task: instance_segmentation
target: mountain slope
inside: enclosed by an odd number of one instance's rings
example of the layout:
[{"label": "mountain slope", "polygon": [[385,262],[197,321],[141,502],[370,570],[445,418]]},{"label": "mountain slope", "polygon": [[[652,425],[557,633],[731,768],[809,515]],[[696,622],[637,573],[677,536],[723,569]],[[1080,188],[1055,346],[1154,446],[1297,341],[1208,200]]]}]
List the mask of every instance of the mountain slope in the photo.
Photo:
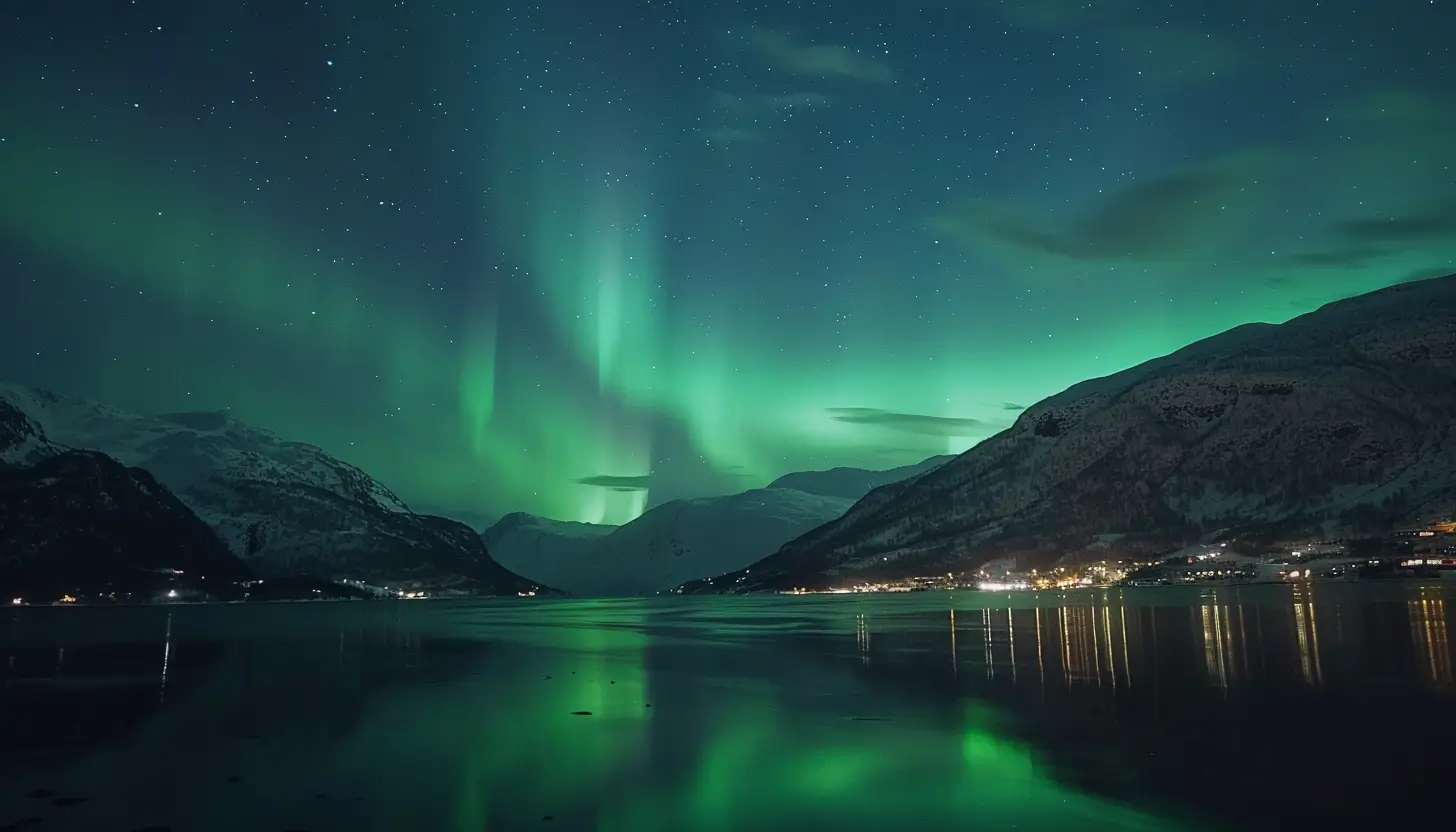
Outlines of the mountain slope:
[{"label": "mountain slope", "polygon": [[677,500],[655,507],[632,522],[619,527],[552,521],[525,515],[509,515],[483,535],[504,566],[548,585],[579,595],[627,595],[667,590],[686,581],[746,565],[800,534],[842,514],[853,500],[807,494],[795,490],[768,488],[722,497]]},{"label": "mountain slope", "polygon": [[839,467],[826,470],[789,473],[770,483],[769,488],[795,489],[804,493],[857,500],[875,488],[909,479],[936,468],[956,458],[954,455],[940,455],[914,464],[883,471],[848,467]]},{"label": "mountain slope", "polygon": [[250,572],[200,519],[146,471],[126,467],[101,453],[64,450],[49,442],[42,429],[16,408],[0,400],[0,585],[15,589],[57,591],[107,586],[130,587],[145,583],[145,571],[174,570],[223,582],[249,578]]},{"label": "mountain slope", "polygon": [[1372,531],[1452,512],[1456,494],[1456,276],[1400,285],[1326,306],[1282,325],[1245,325],[1115,375],[1081,383],[1030,408],[1009,428],[933,472],[873,491],[842,517],[804,535],[744,572],[728,574],[712,583],[752,590],[842,584],[853,580],[965,569],[1008,554],[1046,561],[1101,539],[1116,554],[1168,551],[1212,533],[1268,540],[1295,535]]},{"label": "mountain slope", "polygon": [[219,534],[226,546],[262,575],[309,574],[329,578],[353,578],[387,583],[418,582],[460,584],[479,591],[511,594],[533,586],[495,563],[474,531],[454,521],[412,513],[395,495],[362,471],[309,444],[287,441],[221,413],[187,413],[148,417],[23,386],[0,385],[0,398],[25,414],[57,446],[98,450],[126,465],[146,469]]},{"label": "mountain slope", "polygon": [[481,537],[494,556],[508,569],[542,583],[574,594],[599,595],[592,576],[597,564],[607,559],[603,540],[620,527],[616,526],[554,520],[519,512],[507,515],[482,533]]}]

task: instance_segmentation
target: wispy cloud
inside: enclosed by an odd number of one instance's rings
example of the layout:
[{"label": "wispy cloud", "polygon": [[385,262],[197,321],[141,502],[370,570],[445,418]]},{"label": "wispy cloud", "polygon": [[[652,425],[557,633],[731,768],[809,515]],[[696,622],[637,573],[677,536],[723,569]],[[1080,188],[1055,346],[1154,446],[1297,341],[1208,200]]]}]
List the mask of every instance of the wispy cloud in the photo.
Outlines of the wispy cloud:
[{"label": "wispy cloud", "polygon": [[1220,163],[1141,181],[1067,223],[1040,222],[995,204],[969,204],[962,211],[935,218],[934,227],[977,242],[998,244],[1072,260],[1177,260],[1199,255],[1209,237],[1227,224],[1229,204],[1253,179],[1237,164]]},{"label": "wispy cloud", "polygon": [[1356,219],[1336,224],[1333,229],[1336,234],[1344,238],[1368,243],[1406,243],[1442,240],[1456,236],[1456,199],[1422,207],[1404,214]]},{"label": "wispy cloud", "polygon": [[868,56],[845,45],[803,43],[787,33],[773,30],[757,29],[750,36],[750,43],[763,54],[788,71],[797,75],[825,78],[838,78],[876,84],[891,83],[895,77],[894,71],[886,62]]},{"label": "wispy cloud", "polygon": [[851,407],[826,408],[833,420],[847,423],[876,426],[919,435],[962,437],[977,435],[985,431],[987,423],[981,420],[967,417],[945,417],[920,414],[893,412],[875,408]]},{"label": "wispy cloud", "polygon": [[651,475],[631,476],[607,475],[596,475],[574,480],[579,484],[604,488],[616,491],[637,491],[649,489],[651,482]]},{"label": "wispy cloud", "polygon": [[1028,406],[1007,402],[1000,407],[1004,411],[1012,411],[1017,412],[1026,410]]}]

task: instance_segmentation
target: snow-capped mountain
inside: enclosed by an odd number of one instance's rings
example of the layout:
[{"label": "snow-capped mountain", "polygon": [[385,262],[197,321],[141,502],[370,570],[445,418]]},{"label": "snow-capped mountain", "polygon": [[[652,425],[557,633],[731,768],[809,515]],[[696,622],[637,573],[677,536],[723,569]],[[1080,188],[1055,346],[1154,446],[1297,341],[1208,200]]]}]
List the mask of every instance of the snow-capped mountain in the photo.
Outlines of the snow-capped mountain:
[{"label": "snow-capped mountain", "polygon": [[58,590],[101,586],[124,587],[144,583],[146,570],[179,570],[203,580],[231,581],[249,577],[249,570],[224,545],[212,530],[146,471],[125,466],[98,452],[65,450],[48,441],[42,429],[17,408],[0,399],[0,586],[30,590]]},{"label": "snow-capped mountain", "polygon": [[857,500],[876,488],[905,480],[934,469],[956,458],[954,455],[943,455],[930,458],[918,463],[887,470],[873,470],[850,467],[840,467],[824,470],[789,473],[773,481],[768,487],[792,489],[811,494]]},{"label": "snow-capped mountain", "polygon": [[509,515],[483,534],[487,545],[504,566],[544,584],[579,595],[629,595],[669,589],[689,580],[719,573],[752,563],[791,539],[842,514],[854,500],[803,493],[792,489],[764,488],[729,496],[678,500],[655,507],[633,521],[619,527],[554,521],[522,514]]},{"label": "snow-capped mountain", "polygon": [[1118,374],[1081,383],[1030,408],[1009,428],[936,470],[871,492],[845,515],[800,537],[751,568],[684,589],[761,589],[842,584],[863,577],[900,576],[970,568],[998,556],[1045,560],[1098,543],[1112,555],[1171,551],[1211,534],[1253,540],[1310,535],[1361,534],[1451,514],[1456,505],[1456,286],[1455,275],[1396,286],[1334,303],[1280,325],[1247,324]]},{"label": "snow-capped mountain", "polygon": [[412,513],[402,501],[364,472],[308,444],[289,441],[218,412],[143,416],[33,388],[0,384],[0,399],[22,412],[48,439],[25,438],[7,452],[10,457],[44,457],[48,450],[36,443],[99,451],[124,464],[149,471],[216,532],[229,549],[262,575],[309,574],[321,577],[391,581],[462,582],[481,591],[511,594],[533,586],[494,562],[474,530],[451,520]]},{"label": "snow-capped mountain", "polygon": [[[618,526],[554,520],[520,512],[507,515],[484,531],[480,536],[495,558],[510,570],[564,591],[583,595],[604,594],[596,590],[593,572],[606,557],[603,540],[617,530]],[[550,575],[555,584],[537,575]]]}]

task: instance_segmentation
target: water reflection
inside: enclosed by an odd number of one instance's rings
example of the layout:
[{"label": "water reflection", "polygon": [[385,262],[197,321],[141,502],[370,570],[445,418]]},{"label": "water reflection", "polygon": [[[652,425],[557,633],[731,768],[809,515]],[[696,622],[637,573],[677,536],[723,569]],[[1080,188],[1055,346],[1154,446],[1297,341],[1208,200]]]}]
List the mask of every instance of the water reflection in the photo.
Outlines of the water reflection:
[{"label": "water reflection", "polygon": [[1424,597],[1408,602],[1408,606],[1412,636],[1424,660],[1422,667],[1424,678],[1432,685],[1444,688],[1450,686],[1452,681],[1452,665],[1451,652],[1447,637],[1447,617],[1445,599],[1440,597]]},{"label": "water reflection", "polygon": [[[1086,592],[1048,603],[1045,595],[1027,600],[1043,606],[968,608],[986,598],[972,595],[945,598],[951,609],[924,613],[933,628],[887,603],[865,617],[873,638],[871,685],[977,699],[1001,708],[1009,734],[1039,751],[1042,768],[1064,783],[1136,804],[1170,799],[1242,828],[1433,817],[1444,811],[1443,788],[1424,762],[1428,749],[1456,740],[1456,727],[1434,716],[1456,705],[1451,688],[1451,647],[1446,635],[1449,587],[1314,586],[1258,588]],[[946,635],[947,616],[958,624]]]},{"label": "water reflection", "polygon": [[[1374,819],[1394,805],[1410,819],[1438,792],[1417,751],[1451,738],[1453,729],[1426,716],[1451,707],[1451,658],[1443,588],[1306,587],[1291,588],[1000,595],[473,604],[286,605],[271,609],[32,610],[0,621],[0,774],[0,822],[36,813],[22,793],[37,786],[92,798],[61,817],[79,828],[251,828],[481,830],[532,827],[615,830],[695,829],[1186,828],[1198,819],[1239,829]],[[1289,801],[1290,793],[1322,794],[1318,801]],[[1362,788],[1331,788],[1343,776]]]},{"label": "water reflection", "polygon": [[[957,678],[978,675],[988,681],[1002,679],[1039,685],[1132,687],[1137,680],[1174,674],[1195,661],[1209,686],[1225,690],[1271,681],[1281,683],[1297,679],[1307,686],[1320,687],[1333,680],[1348,683],[1374,673],[1445,689],[1452,684],[1452,651],[1447,636],[1446,588],[1412,588],[1417,597],[1406,600],[1370,600],[1344,587],[1302,586],[1278,589],[1283,602],[1268,593],[1230,590],[1220,596],[1205,589],[1188,604],[1135,605],[1121,592],[1089,593],[1059,606],[952,608],[924,614],[941,619],[950,673]],[[916,645],[926,634],[898,609],[887,606],[882,620],[872,612],[853,613],[856,653],[861,665],[909,660],[923,653]],[[1392,640],[1390,619],[1396,611],[1408,622],[1409,636]],[[949,601],[955,604],[981,600],[973,594]]]},{"label": "water reflection", "polygon": [[1314,587],[1306,585],[1296,585],[1293,589],[1293,606],[1298,642],[1301,669],[1306,682],[1317,685],[1323,681],[1320,660],[1319,634],[1315,606],[1312,597]]}]

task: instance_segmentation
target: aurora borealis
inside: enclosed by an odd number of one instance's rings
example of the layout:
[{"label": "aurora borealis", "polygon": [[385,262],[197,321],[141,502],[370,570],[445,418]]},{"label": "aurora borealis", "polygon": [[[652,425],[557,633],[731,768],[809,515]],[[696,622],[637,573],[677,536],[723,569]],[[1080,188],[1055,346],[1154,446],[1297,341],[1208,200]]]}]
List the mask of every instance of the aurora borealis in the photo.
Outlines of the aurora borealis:
[{"label": "aurora borealis", "polygon": [[845,465],[885,468],[967,448],[1009,423],[1019,408],[1087,377],[1107,374],[1245,321],[1282,321],[1330,300],[1456,267],[1456,81],[1449,39],[1456,17],[1446,0],[1141,3],[1134,0],[945,0],[811,5],[609,0],[479,3],[222,2],[11,3],[0,21],[0,248],[0,377],[143,411],[221,409],[359,464],[416,507],[479,522],[517,509],[566,520],[624,522],[663,500],[756,488],[789,471]]}]

